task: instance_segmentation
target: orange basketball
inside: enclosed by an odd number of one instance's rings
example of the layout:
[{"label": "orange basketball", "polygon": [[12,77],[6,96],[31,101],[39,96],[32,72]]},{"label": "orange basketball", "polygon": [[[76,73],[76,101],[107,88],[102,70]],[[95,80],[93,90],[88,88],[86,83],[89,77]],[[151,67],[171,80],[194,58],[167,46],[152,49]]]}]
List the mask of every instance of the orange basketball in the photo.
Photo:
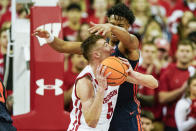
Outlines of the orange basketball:
[{"label": "orange basketball", "polygon": [[126,72],[127,68],[128,69],[127,65],[123,64],[119,58],[112,56],[110,57],[109,57],[103,60],[101,64],[108,67],[106,68],[105,73],[104,75],[105,75],[110,72],[111,72],[111,73],[107,79],[107,81],[108,85],[112,86],[116,86],[121,84],[125,81],[128,74]]}]

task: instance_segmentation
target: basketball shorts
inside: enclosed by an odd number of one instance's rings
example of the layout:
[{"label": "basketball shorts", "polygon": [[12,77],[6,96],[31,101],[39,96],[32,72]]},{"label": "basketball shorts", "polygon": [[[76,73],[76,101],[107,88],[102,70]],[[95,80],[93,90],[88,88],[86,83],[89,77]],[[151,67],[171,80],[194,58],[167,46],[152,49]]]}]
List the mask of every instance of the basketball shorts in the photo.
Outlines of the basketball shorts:
[{"label": "basketball shorts", "polygon": [[143,131],[142,128],[141,123],[140,116],[139,114],[135,112],[131,112],[121,111],[119,113],[117,110],[113,116],[112,121],[111,120],[109,131]]}]

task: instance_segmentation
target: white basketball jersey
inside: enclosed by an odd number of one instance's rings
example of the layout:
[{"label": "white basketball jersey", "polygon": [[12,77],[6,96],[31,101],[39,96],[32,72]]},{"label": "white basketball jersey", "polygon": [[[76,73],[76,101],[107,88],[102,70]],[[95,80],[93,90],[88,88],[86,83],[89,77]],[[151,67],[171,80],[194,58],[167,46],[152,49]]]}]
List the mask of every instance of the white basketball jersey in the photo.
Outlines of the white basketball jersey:
[{"label": "white basketball jersey", "polygon": [[[71,121],[69,126],[68,131],[108,131],[110,123],[116,103],[119,86],[108,86],[107,90],[105,91],[103,104],[102,107],[102,111],[97,125],[96,128],[92,128],[88,126],[83,115],[82,109],[82,105],[80,99],[77,97],[76,92],[76,88],[74,83],[72,94],[73,108],[73,109],[70,115]],[[94,90],[96,96],[97,88],[97,82],[93,73],[92,68],[88,64],[78,76],[76,79],[76,81],[88,75],[89,76],[91,77],[91,82],[92,80]],[[94,113],[96,113],[95,111]]]}]

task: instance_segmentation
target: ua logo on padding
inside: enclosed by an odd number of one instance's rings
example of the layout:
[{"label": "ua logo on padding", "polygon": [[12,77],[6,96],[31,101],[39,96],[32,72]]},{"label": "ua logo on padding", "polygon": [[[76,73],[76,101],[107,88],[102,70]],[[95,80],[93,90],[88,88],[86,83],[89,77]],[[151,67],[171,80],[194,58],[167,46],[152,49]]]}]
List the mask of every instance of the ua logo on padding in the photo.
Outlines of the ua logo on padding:
[{"label": "ua logo on padding", "polygon": [[44,95],[44,90],[55,90],[55,96],[59,95],[63,93],[63,91],[60,87],[62,86],[63,82],[62,80],[56,79],[55,80],[55,85],[44,85],[44,79],[39,79],[41,80],[37,80],[36,83],[38,87],[36,90],[36,94],[43,95]]}]

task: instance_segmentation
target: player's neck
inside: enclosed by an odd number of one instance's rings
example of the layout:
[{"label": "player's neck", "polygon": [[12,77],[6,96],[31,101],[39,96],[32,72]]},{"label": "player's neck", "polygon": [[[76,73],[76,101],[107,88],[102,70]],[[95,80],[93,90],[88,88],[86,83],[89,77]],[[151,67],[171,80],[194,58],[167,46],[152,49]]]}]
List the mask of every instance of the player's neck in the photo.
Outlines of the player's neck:
[{"label": "player's neck", "polygon": [[89,62],[89,66],[90,65],[92,69],[94,74],[96,74],[97,67],[101,64],[100,63],[99,61],[91,61],[93,62]]}]

